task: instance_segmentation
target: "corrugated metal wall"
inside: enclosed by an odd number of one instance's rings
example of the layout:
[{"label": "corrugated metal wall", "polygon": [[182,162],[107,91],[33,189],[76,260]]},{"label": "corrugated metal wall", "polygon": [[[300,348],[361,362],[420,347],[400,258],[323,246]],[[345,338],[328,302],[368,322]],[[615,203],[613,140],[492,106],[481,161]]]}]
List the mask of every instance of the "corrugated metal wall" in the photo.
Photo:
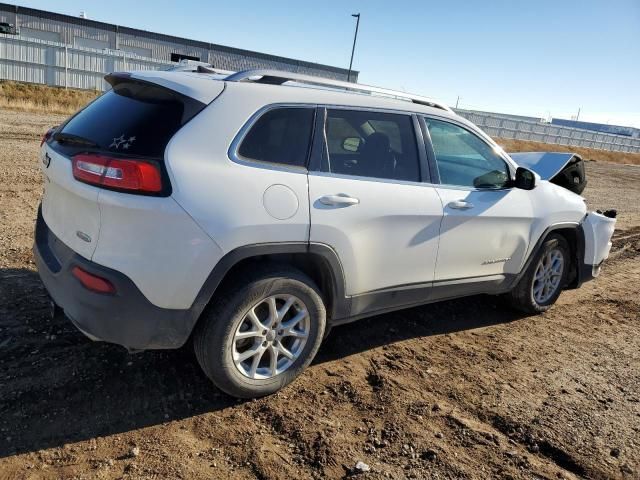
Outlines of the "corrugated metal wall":
[{"label": "corrugated metal wall", "polygon": [[[186,55],[199,58],[201,61],[211,63],[218,68],[236,71],[252,68],[266,68],[297,72],[343,80],[347,80],[347,70],[339,68],[224,46],[125,27],[39,10],[0,3],[0,20],[17,25],[21,37],[58,42],[69,46],[129,52],[144,56],[152,61],[164,63],[170,61],[172,54]],[[351,79],[356,82],[358,72],[352,72]]]},{"label": "corrugated metal wall", "polygon": [[[102,82],[102,77],[107,73],[120,70],[136,70],[157,69],[176,64],[169,61],[159,61],[122,50],[95,49],[55,42],[0,34],[0,79],[10,80],[87,89],[107,89],[107,84]],[[182,52],[191,55],[206,54],[205,59],[219,68],[235,71],[253,68],[267,68],[291,71],[314,75],[326,73],[301,65],[261,59],[257,60],[233,53],[225,52],[187,50]],[[138,42],[137,48],[142,48]]]},{"label": "corrugated metal wall", "polygon": [[488,134],[493,137],[524,140],[571,146],[577,146],[612,151],[635,153],[640,153],[640,139],[620,135],[601,133],[588,130],[566,127],[533,121],[519,120],[497,114],[464,110],[455,110],[458,114],[466,118],[480,127]]},{"label": "corrugated metal wall", "polygon": [[0,34],[0,79],[44,84],[63,87],[104,90],[109,86],[102,80],[105,74],[113,71],[159,69],[173,64],[169,62],[159,62],[122,51],[102,50],[74,47],[56,42],[51,42]]},{"label": "corrugated metal wall", "polygon": [[115,48],[115,32],[110,32],[100,28],[97,28],[86,25],[79,25],[43,18],[36,16],[20,13],[17,20],[16,25],[21,29],[26,27],[31,30],[36,30],[48,32],[54,32],[60,34],[60,42],[73,45],[76,37],[96,40],[108,44],[111,48]]}]

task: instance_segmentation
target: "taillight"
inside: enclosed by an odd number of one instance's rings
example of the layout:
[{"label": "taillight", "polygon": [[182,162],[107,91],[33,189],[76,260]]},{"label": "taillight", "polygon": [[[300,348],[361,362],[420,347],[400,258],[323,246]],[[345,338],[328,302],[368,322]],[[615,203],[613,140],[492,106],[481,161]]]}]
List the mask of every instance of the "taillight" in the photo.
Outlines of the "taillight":
[{"label": "taillight", "polygon": [[162,191],[162,178],[159,166],[140,160],[115,158],[96,154],[76,154],[72,159],[73,175],[77,180],[94,185],[115,188],[135,192],[141,192],[156,193]]},{"label": "taillight", "polygon": [[97,293],[112,294],[116,292],[115,286],[108,280],[88,272],[77,266],[72,269],[72,273],[81,283],[86,288]]},{"label": "taillight", "polygon": [[42,136],[41,140],[40,147],[42,147],[44,143],[48,141],[51,137],[53,133],[57,127],[52,127]]}]

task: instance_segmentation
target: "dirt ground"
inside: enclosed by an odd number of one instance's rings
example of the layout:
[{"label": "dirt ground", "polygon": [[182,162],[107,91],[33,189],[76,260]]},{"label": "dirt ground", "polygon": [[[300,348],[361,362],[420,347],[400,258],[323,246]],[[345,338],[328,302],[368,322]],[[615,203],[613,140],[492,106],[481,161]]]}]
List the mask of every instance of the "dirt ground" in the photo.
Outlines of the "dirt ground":
[{"label": "dirt ground", "polygon": [[[565,292],[556,306],[542,316],[523,316],[505,308],[499,298],[480,296],[385,315],[334,329],[307,373],[279,394],[256,401],[236,401],[215,390],[200,371],[190,349],[130,355],[118,346],[90,342],[65,320],[49,320],[46,294],[35,272],[31,254],[32,232],[41,186],[37,157],[40,135],[61,116],[0,111],[0,478],[185,478],[192,479],[341,478],[534,478],[640,478],[640,167],[588,162],[586,199],[592,208],[618,208],[620,215],[613,254],[599,278],[577,290]],[[354,467],[361,460],[371,469],[364,473]]]}]

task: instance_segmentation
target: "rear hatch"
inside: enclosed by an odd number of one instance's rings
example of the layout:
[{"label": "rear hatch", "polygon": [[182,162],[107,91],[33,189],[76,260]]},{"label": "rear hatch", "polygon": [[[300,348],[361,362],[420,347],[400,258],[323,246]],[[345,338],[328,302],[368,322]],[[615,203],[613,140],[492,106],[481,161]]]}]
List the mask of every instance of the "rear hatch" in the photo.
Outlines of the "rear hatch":
[{"label": "rear hatch", "polygon": [[69,247],[86,258],[91,259],[95,251],[100,233],[100,216],[99,195],[103,188],[122,192],[124,201],[128,195],[170,196],[171,188],[163,157],[166,146],[174,134],[188,121],[206,106],[204,103],[165,87],[136,78],[129,74],[115,74],[106,77],[113,87],[63,124],[49,133],[41,148],[41,166],[45,179],[45,186],[42,207],[43,218],[53,233]]}]

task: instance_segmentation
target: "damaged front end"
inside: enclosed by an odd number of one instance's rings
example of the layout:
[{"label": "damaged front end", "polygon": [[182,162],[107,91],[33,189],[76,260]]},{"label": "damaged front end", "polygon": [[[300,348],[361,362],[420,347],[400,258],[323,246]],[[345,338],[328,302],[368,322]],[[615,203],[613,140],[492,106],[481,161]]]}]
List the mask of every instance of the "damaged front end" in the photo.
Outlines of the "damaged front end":
[{"label": "damaged front end", "polygon": [[[579,195],[583,192],[587,184],[584,162],[581,156],[575,153],[553,152],[521,152],[510,154],[511,158],[519,165],[535,172],[544,180],[548,181]],[[617,212],[613,210],[608,210],[603,212],[599,211],[587,213],[580,225],[584,242],[579,249],[577,285],[594,278],[599,275],[602,263],[608,258],[612,245],[611,240],[615,227]]]},{"label": "damaged front end", "polygon": [[608,210],[604,212],[597,211],[588,213],[580,224],[584,235],[584,261],[581,273],[581,278],[583,282],[599,275],[602,263],[608,258],[612,245],[611,239],[614,232],[617,214],[616,210]]},{"label": "damaged front end", "polygon": [[547,180],[569,190],[574,193],[581,194],[584,190],[587,183],[584,166],[584,162],[581,156],[575,153],[553,152],[522,152],[518,153],[510,153],[511,158],[519,165],[535,172],[540,176],[542,180]]}]

